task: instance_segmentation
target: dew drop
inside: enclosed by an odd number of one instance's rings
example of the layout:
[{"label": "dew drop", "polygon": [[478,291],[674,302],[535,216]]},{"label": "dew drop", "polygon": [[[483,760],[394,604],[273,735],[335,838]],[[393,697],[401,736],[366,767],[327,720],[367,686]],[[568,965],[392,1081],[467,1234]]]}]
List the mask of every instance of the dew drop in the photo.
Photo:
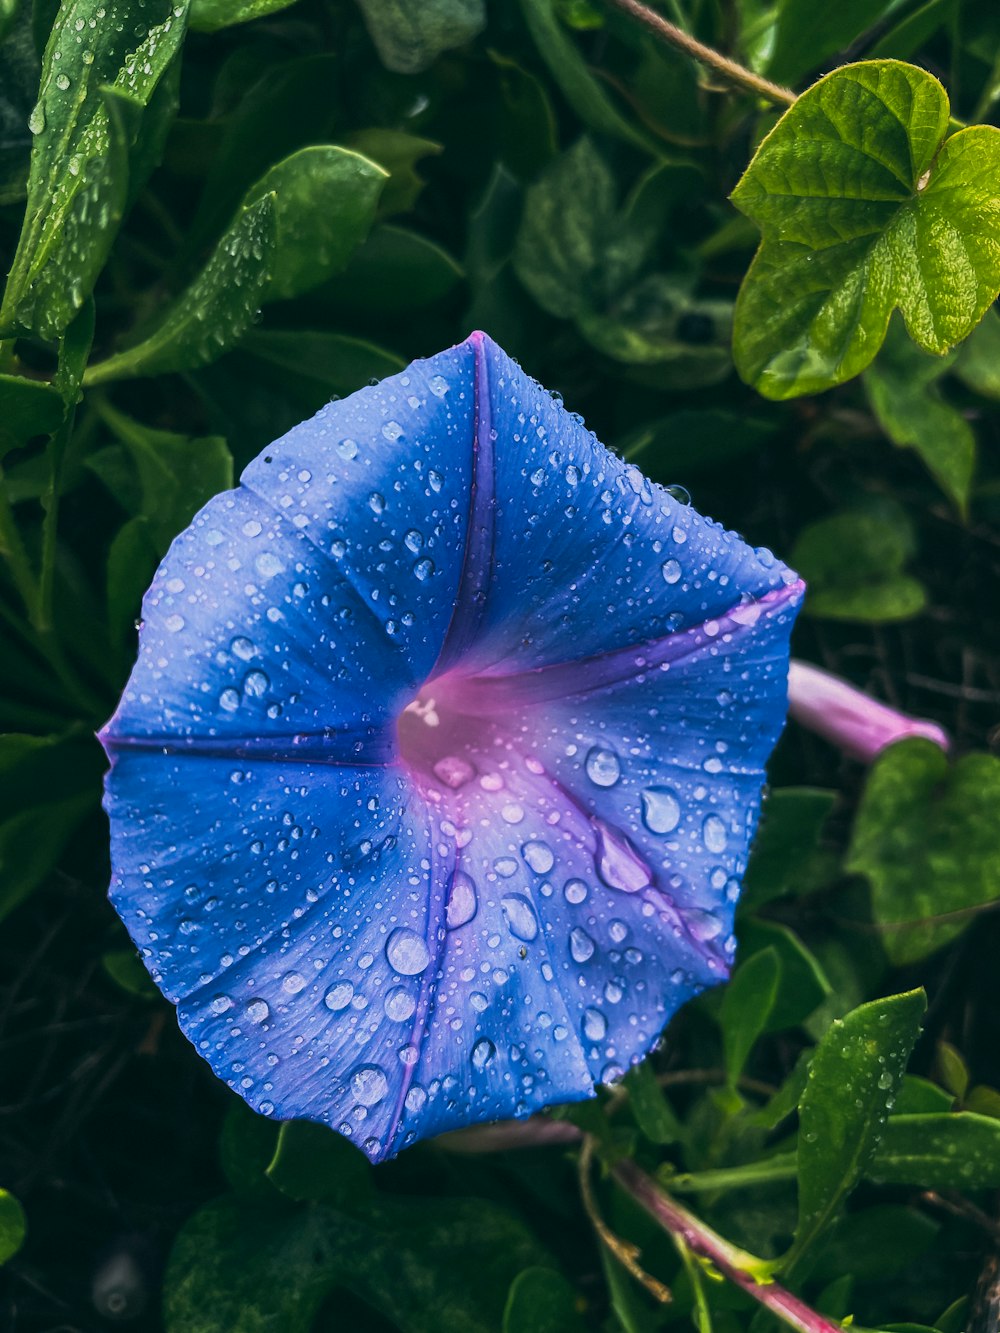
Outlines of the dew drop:
[{"label": "dew drop", "polygon": [[661,567],[662,576],[667,584],[671,585],[675,584],[680,580],[682,573],[681,564],[675,559],[668,559]]},{"label": "dew drop", "polygon": [[592,1042],[602,1042],[606,1036],[608,1026],[606,1017],[601,1011],[594,1008],[587,1008],[584,1012],[582,1023],[582,1029],[585,1039]]},{"label": "dew drop", "polygon": [[574,961],[578,963],[586,962],[593,956],[596,946],[592,938],[581,927],[576,927],[571,930],[569,938],[570,953]]},{"label": "dew drop", "polygon": [[625,836],[614,830],[602,820],[595,818],[591,820],[597,834],[597,846],[595,856],[595,865],[600,878],[607,886],[625,892],[634,893],[651,884],[653,877],[649,867],[642,859]]},{"label": "dew drop", "polygon": [[513,894],[502,898],[501,903],[511,934],[522,941],[529,942],[535,939],[538,933],[538,922],[531,904],[523,895]]},{"label": "dew drop", "polygon": [[595,745],[588,753],[585,762],[585,770],[590,780],[597,786],[603,788],[610,788],[618,782],[621,776],[621,766],[618,756],[613,750]]},{"label": "dew drop", "polygon": [[588,896],[589,888],[585,881],[577,878],[574,878],[567,881],[563,890],[566,901],[573,905],[578,905],[584,902]]},{"label": "dew drop", "polygon": [[164,623],[167,630],[172,633],[178,632],[184,628],[185,623],[184,618],[179,614],[175,613],[166,617]]},{"label": "dew drop", "polygon": [[397,986],[387,992],[384,1002],[384,1010],[387,1017],[396,1022],[404,1022],[414,1015],[416,1004],[414,997],[402,986]]},{"label": "dew drop", "polygon": [[386,944],[385,952],[388,961],[395,971],[403,975],[417,975],[425,970],[431,959],[426,941],[414,931],[403,926],[393,931]]},{"label": "dew drop", "polygon": [[243,683],[244,693],[250,697],[262,697],[267,691],[270,685],[270,680],[266,673],[260,670],[249,672]]},{"label": "dew drop", "polygon": [[457,870],[452,876],[446,908],[446,922],[448,929],[456,929],[466,924],[475,917],[478,906],[475,883],[471,877],[463,871]]},{"label": "dew drop", "polygon": [[325,994],[324,1001],[327,1008],[335,1013],[347,1008],[354,996],[354,987],[351,982],[346,980],[335,983]]},{"label": "dew drop", "polygon": [[225,711],[230,712],[234,712],[240,707],[240,695],[238,691],[232,688],[226,688],[221,693],[219,697],[219,705]]},{"label": "dew drop", "polygon": [[724,851],[727,845],[727,832],[723,820],[717,815],[706,816],[703,826],[703,838],[706,848],[713,853],[720,853]]},{"label": "dew drop", "polygon": [[282,987],[285,992],[289,994],[296,994],[303,990],[306,984],[305,978],[298,971],[291,971],[282,978]]},{"label": "dew drop", "polygon": [[376,1105],[383,1100],[388,1091],[388,1081],[383,1070],[378,1065],[361,1065],[354,1070],[350,1077],[350,1084],[352,1092],[359,1104],[368,1107]]},{"label": "dew drop", "polygon": [[485,1069],[492,1061],[496,1054],[496,1049],[492,1041],[487,1038],[480,1038],[472,1048],[471,1059],[473,1067],[478,1071]]},{"label": "dew drop", "polygon": [[247,1015],[251,1022],[258,1025],[266,1021],[270,1013],[269,1007],[265,1001],[261,999],[253,999],[246,1005]]},{"label": "dew drop", "polygon": [[643,822],[650,831],[656,834],[664,834],[672,832],[678,826],[681,816],[681,808],[676,793],[668,787],[651,787],[643,790],[641,794]]},{"label": "dew drop", "polygon": [[462,757],[449,755],[443,757],[434,764],[433,770],[436,777],[446,786],[452,789],[457,789],[463,786],[475,776],[476,769]]},{"label": "dew drop", "polygon": [[533,840],[525,843],[521,849],[524,860],[533,871],[539,874],[546,874],[553,868],[555,861],[554,855],[547,843],[541,841]]}]

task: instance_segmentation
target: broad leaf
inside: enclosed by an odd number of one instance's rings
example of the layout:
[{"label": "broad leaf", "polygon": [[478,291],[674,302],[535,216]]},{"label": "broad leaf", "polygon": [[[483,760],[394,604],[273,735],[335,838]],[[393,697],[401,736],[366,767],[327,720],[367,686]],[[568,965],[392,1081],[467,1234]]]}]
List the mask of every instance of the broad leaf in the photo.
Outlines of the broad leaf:
[{"label": "broad leaf", "polygon": [[837,1215],[841,1205],[865,1171],[882,1134],[888,1113],[919,1030],[926,1003],[923,991],[914,991],[884,999],[868,1002],[834,1023],[816,1048],[799,1108],[798,1170],[799,1216],[794,1243],[784,1266],[794,1268]]},{"label": "broad leaf", "polygon": [[296,0],[192,0],[190,17],[191,27],[202,32],[215,32],[224,28],[248,22],[288,8]]},{"label": "broad leaf", "polygon": [[754,842],[740,902],[741,910],[757,907],[776,898],[809,893],[822,886],[836,873],[837,858],[820,844],[822,831],[836,800],[835,792],[804,787],[779,789],[769,794],[763,807],[761,823]]},{"label": "broad leaf", "polygon": [[777,997],[781,978],[781,960],[775,947],[767,947],[750,955],[738,965],[723,994],[719,1017],[723,1037],[724,1061],[729,1086],[735,1087],[755,1042],[764,1031]]},{"label": "broad leaf", "polygon": [[865,506],[835,514],[806,527],[792,547],[790,561],[807,582],[806,612],[817,617],[844,620],[879,621],[907,619],[923,610],[927,597],[921,584],[904,570],[915,549],[914,529],[906,512],[892,501],[871,501]]},{"label": "broad leaf", "polygon": [[381,60],[388,69],[405,74],[417,73],[428,67],[440,53],[471,41],[486,24],[485,0],[358,0],[367,26]]},{"label": "broad leaf", "polygon": [[869,61],[835,70],[801,96],[762,143],[731,198],[759,227],[764,238],[737,300],[734,343],[738,372],[768,398],[785,398],[822,390],[855,376],[870,363],[882,343],[893,309],[900,308],[911,337],[927,351],[941,354],[968,335],[1000,292],[1000,239],[994,222],[1000,202],[1000,128],[975,126],[948,137],[949,103],[941,85],[926,71],[895,61]]},{"label": "broad leaf", "polygon": [[649,1060],[642,1062],[629,1071],[622,1085],[628,1090],[630,1106],[637,1125],[645,1137],[655,1144],[677,1143],[683,1136],[683,1131],[677,1117],[659,1085]]},{"label": "broad leaf", "polygon": [[1000,1187],[1000,1119],[969,1112],[893,1115],[886,1124],[880,1143],[867,1169],[869,1178],[884,1184],[907,1185],[928,1189],[965,1190],[995,1189]]},{"label": "broad leaf", "polygon": [[267,1178],[284,1194],[295,1201],[325,1201],[350,1206],[372,1193],[371,1168],[363,1153],[346,1138],[325,1125],[304,1121],[290,1121],[281,1126],[274,1155],[266,1170]]},{"label": "broad leaf", "polygon": [[[963,414],[942,397],[938,382],[955,358],[934,358],[923,352],[905,337],[901,329],[891,329],[880,354],[864,375],[870,401],[880,425],[896,445],[914,448],[944,491],[955,503],[961,514],[966,515],[975,461],[976,442],[973,430]],[[969,344],[986,324],[985,319],[969,340]]]},{"label": "broad leaf", "polygon": [[873,919],[882,931],[882,944],[895,965],[919,960],[956,938],[974,919],[975,909],[1000,900],[1000,759],[984,753],[970,753],[952,765],[939,746],[916,737],[893,746],[880,755],[871,770],[854,828],[845,868],[865,876],[871,885]]},{"label": "broad leaf", "polygon": [[49,383],[0,373],[0,459],[10,450],[20,448],[35,436],[51,434],[59,425],[63,417],[65,406],[60,394]]},{"label": "broad leaf", "polygon": [[817,6],[814,0],[780,0],[777,10],[771,54],[767,66],[768,76],[780,82],[795,82],[805,73],[820,66],[829,57],[846,50],[859,35],[880,23],[885,15],[900,8],[904,0],[839,0],[839,3]]},{"label": "broad leaf", "polygon": [[[0,312],[0,323],[20,325],[53,340],[67,327],[90,293],[108,255],[127,202],[130,176],[129,155],[140,134],[143,112],[180,50],[186,27],[186,5],[170,6],[159,0],[153,13],[143,17],[137,34],[134,9],[120,0],[98,5],[92,0],[69,0],[60,9],[46,48],[39,99],[29,122],[35,135],[24,224]],[[154,154],[144,153],[133,176],[152,168]]]},{"label": "broad leaf", "polygon": [[502,1333],[585,1333],[589,1326],[584,1323],[579,1308],[579,1300],[573,1288],[560,1274],[548,1269],[534,1267],[524,1270],[512,1283],[503,1317]]}]

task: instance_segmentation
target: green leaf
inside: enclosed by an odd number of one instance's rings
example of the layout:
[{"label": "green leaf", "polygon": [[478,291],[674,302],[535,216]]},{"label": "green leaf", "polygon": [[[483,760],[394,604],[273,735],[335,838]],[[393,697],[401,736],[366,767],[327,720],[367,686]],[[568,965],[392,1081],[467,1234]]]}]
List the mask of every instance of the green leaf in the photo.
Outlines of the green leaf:
[{"label": "green leaf", "polygon": [[401,131],[387,128],[371,128],[354,132],[345,141],[347,146],[384,169],[390,175],[378,200],[378,216],[382,218],[412,210],[426,183],[416,170],[418,162],[427,157],[440,154],[443,150],[440,143]]},{"label": "green leaf", "polygon": [[361,1151],[341,1135],[325,1125],[304,1121],[290,1121],[281,1126],[274,1155],[266,1171],[267,1178],[284,1194],[295,1201],[325,1201],[349,1205],[370,1193],[372,1189],[370,1165]]},{"label": "green leaf", "polygon": [[837,857],[820,844],[823,829],[836,801],[836,792],[800,787],[774,790],[767,797],[763,806],[761,823],[754,841],[740,901],[741,910],[760,907],[771,900],[789,895],[803,895],[822,887],[837,871]]},{"label": "green leaf", "polygon": [[914,1186],[929,1189],[994,1189],[1000,1187],[1000,1120],[964,1111],[957,1113],[893,1115],[888,1121],[877,1149],[867,1169],[868,1176],[877,1183]]},{"label": "green leaf", "polygon": [[31,6],[12,0],[6,1],[13,6],[10,15],[12,22],[0,46],[0,207],[23,202],[25,197],[33,138],[28,127],[28,120],[37,94],[41,68],[32,33]]},{"label": "green leaf", "polygon": [[567,101],[584,123],[594,130],[610,135],[647,152],[658,151],[651,146],[651,140],[634,125],[633,121],[620,112],[601,84],[590,71],[574,43],[557,19],[555,0],[521,0],[521,8],[539,56],[546,64]]},{"label": "green leaf", "polygon": [[94,385],[118,379],[192,369],[210,362],[240,338],[252,322],[266,292],[276,248],[275,202],[273,195],[267,195],[241,213],[219,243],[200,275],[162,316],[157,326],[135,345],[89,367],[84,383]]},{"label": "green leaf", "polygon": [[894,1108],[894,1115],[926,1114],[933,1112],[947,1112],[951,1110],[954,1102],[952,1095],[934,1083],[914,1075],[907,1074],[902,1081]]},{"label": "green leaf", "polygon": [[523,218],[512,257],[517,276],[542,308],[555,316],[567,318],[581,314],[591,300],[587,282],[605,256],[605,248],[616,219],[616,187],[610,168],[586,136],[552,163],[537,182],[527,190]]},{"label": "green leaf", "polygon": [[870,61],[837,69],[803,94],[764,140],[731,198],[760,228],[763,242],[741,288],[735,315],[734,348],[739,374],[768,398],[784,398],[820,391],[855,376],[871,362],[882,343],[893,309],[900,308],[910,336],[927,351],[941,354],[970,334],[1000,291],[1000,242],[994,225],[1000,192],[1000,128],[976,125],[946,138],[950,112],[945,90],[929,73],[898,61]]},{"label": "green leaf", "polygon": [[897,446],[914,448],[944,491],[955,503],[962,515],[966,516],[976,454],[976,440],[970,425],[961,412],[942,397],[937,381],[949,367],[949,359],[931,357],[908,340],[893,323],[879,356],[863,375],[872,407],[879,424]]},{"label": "green leaf", "polygon": [[52,434],[61,423],[65,408],[62,398],[50,383],[0,373],[0,460],[10,450],[20,448],[35,436]]},{"label": "green leaf", "polygon": [[719,1017],[723,1037],[724,1061],[729,1086],[735,1087],[755,1043],[764,1031],[777,997],[781,975],[781,962],[776,948],[770,947],[751,954],[738,965],[724,990]]},{"label": "green leaf", "polygon": [[709,408],[674,412],[644,425],[619,442],[620,451],[630,460],[641,460],[640,465],[645,471],[655,470],[654,474],[663,477],[701,473],[729,463],[735,458],[758,449],[778,430],[778,423],[721,409]]},{"label": "green leaf", "polygon": [[[186,4],[173,7],[157,0],[156,13],[142,19],[137,34],[135,13],[123,0],[95,4],[95,0],[70,0],[61,6],[46,48],[39,99],[30,119],[35,133],[24,223],[0,312],[0,324],[17,324],[53,340],[68,326],[90,293],[108,255],[125,208],[129,186],[129,154],[138,137],[143,112],[182,47],[186,24]],[[153,164],[144,158],[143,170]]]},{"label": "green leaf", "polygon": [[981,322],[962,345],[951,367],[958,378],[970,388],[988,398],[1000,400],[1000,316],[995,307],[989,310]]},{"label": "green leaf", "polygon": [[558,153],[558,127],[546,89],[540,80],[505,55],[489,50],[488,55],[497,70],[501,112],[499,119],[497,161],[494,170],[501,170],[505,167],[520,181],[527,182],[539,173]]},{"label": "green leaf", "polygon": [[101,957],[101,964],[108,977],[123,991],[139,998],[150,999],[156,997],[159,993],[148,972],[134,949],[122,949],[105,952]]},{"label": "green leaf", "polygon": [[6,1189],[0,1188],[0,1265],[5,1263],[18,1252],[25,1238],[27,1226],[24,1212],[17,1198]]},{"label": "green leaf", "polygon": [[192,0],[190,18],[191,27],[198,31],[211,33],[232,26],[248,22],[288,8],[296,0]]},{"label": "green leaf", "polygon": [[581,1302],[570,1284],[558,1272],[533,1266],[520,1273],[511,1286],[503,1318],[502,1333],[586,1333],[587,1326],[579,1313]]},{"label": "green leaf", "polygon": [[880,1281],[895,1277],[921,1258],[931,1247],[942,1230],[938,1222],[914,1209],[895,1204],[884,1204],[870,1207],[844,1217],[823,1242],[811,1280],[815,1282],[833,1281],[841,1274],[849,1274],[858,1281]]},{"label": "green leaf", "polygon": [[457,1333],[497,1333],[510,1284],[519,1272],[540,1261],[538,1242],[511,1216],[490,1200],[381,1198],[343,1212],[321,1203],[307,1207],[244,1195],[220,1199],[204,1207],[184,1225],[175,1242],[165,1279],[164,1324],[169,1333],[308,1333],[320,1304],[334,1287],[345,1287],[403,1333],[439,1333],[443,1326]]},{"label": "green leaf", "polygon": [[358,0],[366,25],[383,64],[390,70],[405,74],[414,74],[426,69],[443,52],[465,44],[477,36],[486,23],[485,0]]},{"label": "green leaf", "polygon": [[269,1196],[272,1189],[266,1177],[266,1171],[274,1156],[280,1126],[276,1122],[253,1111],[240,1097],[232,1096],[222,1126],[219,1142],[220,1163],[226,1179],[234,1190],[241,1192],[266,1191]]},{"label": "green leaf", "polygon": [[860,34],[879,24],[885,15],[901,7],[901,0],[842,0],[838,3],[817,7],[812,0],[781,0],[778,6],[771,55],[766,67],[769,77],[783,83],[793,83],[803,74],[825,63],[829,57],[845,51]]},{"label": "green leaf", "polygon": [[959,1101],[963,1100],[969,1087],[970,1079],[969,1070],[961,1053],[950,1043],[942,1039],[938,1041],[936,1053],[936,1072],[943,1086]]},{"label": "green leaf", "polygon": [[816,1048],[799,1108],[798,1170],[799,1218],[793,1245],[782,1266],[793,1270],[835,1218],[842,1204],[867,1168],[884,1129],[888,1113],[919,1030],[926,1003],[923,991],[915,991],[868,1002],[834,1023]]},{"label": "green leaf", "polygon": [[85,818],[94,813],[94,798],[89,792],[63,801],[50,800],[47,804],[32,807],[0,822],[0,922],[32,894],[55,869],[68,843]]},{"label": "green leaf", "polygon": [[254,359],[250,364],[253,373],[295,399],[300,416],[317,411],[334,395],[347,396],[376,379],[382,379],[403,369],[406,362],[394,354],[361,339],[330,332],[303,330],[255,330],[245,336],[242,351]]},{"label": "green leaf", "polygon": [[913,525],[903,508],[890,500],[871,500],[865,506],[835,514],[808,526],[795,541],[788,560],[807,582],[807,612],[819,618],[868,621],[903,620],[919,613],[926,605],[926,595],[920,583],[903,571],[915,549]]},{"label": "green leaf", "polygon": [[266,300],[290,298],[321,283],[344,266],[358,245],[365,239],[373,223],[379,195],[388,177],[388,171],[349,149],[322,145],[301,149],[269,170],[249,191],[243,203],[244,212],[270,196],[274,202],[275,249],[264,296]]},{"label": "green leaf", "polygon": [[855,823],[846,863],[847,870],[866,876],[871,886],[873,920],[882,928],[882,944],[894,965],[918,961],[951,941],[970,925],[977,909],[1000,899],[1000,759],[984,753],[968,754],[952,766],[939,746],[915,737],[892,746],[880,755],[871,769]]},{"label": "green leaf", "polygon": [[749,955],[771,948],[777,953],[781,965],[777,992],[764,1024],[764,1031],[773,1032],[795,1027],[803,1023],[831,993],[830,983],[817,959],[795,932],[785,925],[774,921],[752,918],[742,920],[737,927],[741,951]]},{"label": "green leaf", "polygon": [[[149,519],[142,515],[137,515],[125,522],[116,534],[109,549],[106,571],[106,599],[109,639],[127,661],[133,651],[132,628],[140,613],[142,597],[150,585],[162,552],[158,548]],[[91,465],[97,461],[96,457],[87,461]]]},{"label": "green leaf", "polygon": [[358,248],[347,267],[334,281],[326,283],[314,293],[316,307],[326,315],[333,311],[349,316],[367,316],[377,321],[389,316],[406,314],[443,301],[464,277],[462,267],[441,246],[414,231],[392,224],[382,224],[375,228],[366,242]]},{"label": "green leaf", "polygon": [[633,1067],[628,1073],[624,1081],[633,1115],[640,1130],[649,1141],[656,1144],[677,1143],[683,1136],[683,1130],[671,1106],[658,1083],[652,1065],[646,1060]]}]

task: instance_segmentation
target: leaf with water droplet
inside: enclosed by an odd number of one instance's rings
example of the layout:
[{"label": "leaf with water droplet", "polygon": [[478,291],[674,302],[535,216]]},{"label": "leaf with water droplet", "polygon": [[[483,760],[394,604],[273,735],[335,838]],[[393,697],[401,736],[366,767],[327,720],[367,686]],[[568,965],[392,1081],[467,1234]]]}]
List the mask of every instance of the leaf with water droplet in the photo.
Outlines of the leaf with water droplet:
[{"label": "leaf with water droplet", "polygon": [[817,1046],[799,1108],[798,1164],[799,1218],[793,1245],[781,1264],[785,1271],[795,1271],[840,1210],[842,1204],[866,1170],[881,1137],[895,1093],[901,1081],[909,1055],[918,1035],[927,1000],[922,990],[916,990],[861,1005],[833,1025]]}]

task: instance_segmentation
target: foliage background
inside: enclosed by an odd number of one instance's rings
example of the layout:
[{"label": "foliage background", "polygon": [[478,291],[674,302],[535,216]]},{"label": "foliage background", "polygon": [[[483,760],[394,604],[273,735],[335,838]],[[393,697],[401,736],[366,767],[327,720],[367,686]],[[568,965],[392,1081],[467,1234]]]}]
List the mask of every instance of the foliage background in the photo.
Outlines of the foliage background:
[{"label": "foliage background", "polygon": [[[787,1255],[782,1280],[832,1316],[876,1327],[992,1328],[979,1276],[996,1259],[1000,1146],[1000,1016],[995,999],[1000,871],[997,578],[1000,564],[1000,324],[994,311],[956,351],[930,358],[895,323],[871,368],[831,390],[774,402],[739,380],[732,363],[733,304],[760,238],[727,199],[778,111],[718,81],[617,13],[579,0],[428,0],[195,0],[191,13],[153,0],[0,0],[0,252],[13,270],[0,321],[0,909],[3,919],[0,1009],[0,1251],[0,1325],[11,1330],[330,1331],[570,1333],[574,1330],[763,1329],[750,1302],[682,1255],[599,1173],[598,1208],[676,1298],[660,1306],[600,1247],[580,1198],[573,1153],[558,1147],[469,1156],[426,1144],[374,1172],[335,1136],[300,1126],[282,1133],[244,1110],[184,1043],[104,898],[108,873],[96,729],[111,711],[130,667],[140,595],[173,535],[269,441],[323,404],[481,327],[652,477],[688,488],[698,508],[786,556],[811,582],[795,651],[951,731],[957,764],[923,741],[903,742],[866,771],[792,726],[772,762],[772,792],[740,915],[741,960],[729,995],[709,994],[677,1016],[660,1051],[613,1097],[573,1113],[606,1154],[632,1154],[725,1235],[765,1259]],[[797,0],[672,0],[663,9],[689,32],[799,90],[846,59],[910,60],[945,82],[955,118],[990,123],[1000,94],[1000,14],[972,0],[874,0],[823,7]],[[861,1004],[926,988],[922,1035],[914,999],[890,1003],[891,1052]],[[987,202],[1000,194],[996,161],[984,148],[979,185]]]}]

